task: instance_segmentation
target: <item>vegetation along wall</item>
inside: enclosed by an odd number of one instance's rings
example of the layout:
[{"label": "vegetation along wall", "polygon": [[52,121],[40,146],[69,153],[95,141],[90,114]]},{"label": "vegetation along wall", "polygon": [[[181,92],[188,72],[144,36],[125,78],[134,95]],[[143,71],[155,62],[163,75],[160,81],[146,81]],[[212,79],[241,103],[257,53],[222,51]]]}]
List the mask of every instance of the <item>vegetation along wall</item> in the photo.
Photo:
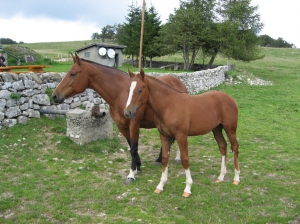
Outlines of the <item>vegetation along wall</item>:
[{"label": "vegetation along wall", "polygon": [[[51,99],[51,94],[66,73],[43,73],[39,74],[33,73],[20,74],[8,73],[0,73],[0,130],[4,126],[11,127],[17,124],[24,124],[31,118],[40,118],[40,109],[45,109],[66,110],[84,107],[90,108],[93,105],[98,105],[103,109],[109,108],[104,99],[91,89],[87,89],[82,93],[68,99],[62,104],[54,105]],[[225,79],[225,73],[229,68],[226,66],[221,66],[214,69],[204,70],[191,73],[184,73],[170,74],[177,77],[183,81],[187,87],[189,93],[194,94],[203,90],[207,90],[213,87],[220,85]],[[164,75],[159,73],[147,73],[154,76]],[[58,115],[47,115],[45,116],[54,117]]]}]

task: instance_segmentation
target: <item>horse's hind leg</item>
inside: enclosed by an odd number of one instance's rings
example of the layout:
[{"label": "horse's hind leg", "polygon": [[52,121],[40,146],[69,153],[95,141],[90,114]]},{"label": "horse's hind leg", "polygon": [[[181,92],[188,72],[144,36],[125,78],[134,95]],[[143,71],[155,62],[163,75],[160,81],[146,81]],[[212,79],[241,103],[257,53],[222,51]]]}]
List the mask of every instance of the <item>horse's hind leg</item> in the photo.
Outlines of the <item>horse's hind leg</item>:
[{"label": "horse's hind leg", "polygon": [[225,130],[231,144],[231,148],[234,154],[234,159],[235,171],[235,175],[233,180],[233,184],[238,185],[240,182],[240,177],[239,179],[240,172],[238,159],[239,149],[238,151],[239,145],[236,136],[236,126],[232,127],[234,128],[226,128],[224,127]]},{"label": "horse's hind leg", "polygon": [[226,164],[227,150],[227,144],[222,133],[223,127],[221,124],[214,129],[213,130],[214,137],[218,144],[221,155],[222,162],[221,163],[221,171],[219,176],[216,181],[217,182],[223,182],[225,176],[227,172]]},{"label": "horse's hind leg", "polygon": [[[178,147],[175,160],[174,161],[175,164],[179,164],[181,163],[181,159],[180,158],[181,156],[180,152],[179,147]],[[159,156],[155,162],[155,165],[159,166],[160,164],[161,166],[162,160],[162,148],[161,148]]]}]

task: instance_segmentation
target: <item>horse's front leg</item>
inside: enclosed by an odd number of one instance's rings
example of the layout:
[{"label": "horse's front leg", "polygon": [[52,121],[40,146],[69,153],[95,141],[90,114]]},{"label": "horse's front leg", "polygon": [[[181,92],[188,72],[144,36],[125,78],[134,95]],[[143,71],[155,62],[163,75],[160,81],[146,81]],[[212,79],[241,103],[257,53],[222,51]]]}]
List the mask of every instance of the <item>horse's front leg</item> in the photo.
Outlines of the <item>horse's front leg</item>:
[{"label": "horse's front leg", "polygon": [[191,193],[191,187],[193,183],[192,176],[191,178],[191,173],[189,167],[188,147],[187,139],[187,135],[181,134],[177,136],[176,137],[177,141],[180,149],[181,157],[182,164],[185,170],[186,178],[186,186],[185,188],[182,196],[185,197],[190,197]]},{"label": "horse's front leg", "polygon": [[130,139],[127,139],[128,142],[130,146],[130,151],[132,159],[131,163],[131,167],[128,175],[125,181],[125,184],[128,184],[134,181],[135,181],[135,175],[141,173],[141,163],[140,158],[138,152],[138,148],[139,130],[139,125],[134,125],[134,124],[130,126]]},{"label": "horse's front leg", "polygon": [[157,193],[161,193],[163,190],[164,186],[167,181],[168,177],[168,164],[169,154],[172,142],[172,139],[171,139],[160,134],[160,136],[162,147],[162,175],[160,181],[160,182],[156,188],[154,192]]}]

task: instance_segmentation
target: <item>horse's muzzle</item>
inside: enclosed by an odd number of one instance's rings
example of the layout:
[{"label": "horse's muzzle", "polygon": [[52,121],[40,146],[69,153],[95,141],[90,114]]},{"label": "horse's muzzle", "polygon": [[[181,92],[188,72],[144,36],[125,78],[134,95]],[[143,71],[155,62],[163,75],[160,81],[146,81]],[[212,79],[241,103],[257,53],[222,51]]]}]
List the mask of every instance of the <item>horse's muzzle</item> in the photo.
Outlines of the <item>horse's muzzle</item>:
[{"label": "horse's muzzle", "polygon": [[127,119],[131,119],[135,116],[136,110],[134,109],[130,110],[126,109],[124,111],[124,115]]},{"label": "horse's muzzle", "polygon": [[59,103],[59,104],[64,102],[65,98],[63,97],[61,97],[57,94],[52,94],[52,98],[55,103]]}]

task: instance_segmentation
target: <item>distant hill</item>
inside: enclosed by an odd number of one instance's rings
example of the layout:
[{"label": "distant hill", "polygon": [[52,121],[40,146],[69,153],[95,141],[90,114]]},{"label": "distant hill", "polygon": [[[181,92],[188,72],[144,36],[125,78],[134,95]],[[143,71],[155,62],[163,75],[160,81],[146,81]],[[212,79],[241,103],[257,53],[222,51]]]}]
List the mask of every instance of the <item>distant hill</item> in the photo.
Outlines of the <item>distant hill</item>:
[{"label": "distant hill", "polygon": [[96,40],[87,40],[83,41],[79,41],[59,42],[51,42],[31,43],[17,44],[7,45],[3,45],[5,49],[10,47],[11,46],[16,46],[25,47],[30,49],[36,52],[42,56],[44,58],[55,58],[66,57],[69,53],[74,52],[74,50],[81,48],[92,43],[99,42],[100,40],[94,41]]}]

